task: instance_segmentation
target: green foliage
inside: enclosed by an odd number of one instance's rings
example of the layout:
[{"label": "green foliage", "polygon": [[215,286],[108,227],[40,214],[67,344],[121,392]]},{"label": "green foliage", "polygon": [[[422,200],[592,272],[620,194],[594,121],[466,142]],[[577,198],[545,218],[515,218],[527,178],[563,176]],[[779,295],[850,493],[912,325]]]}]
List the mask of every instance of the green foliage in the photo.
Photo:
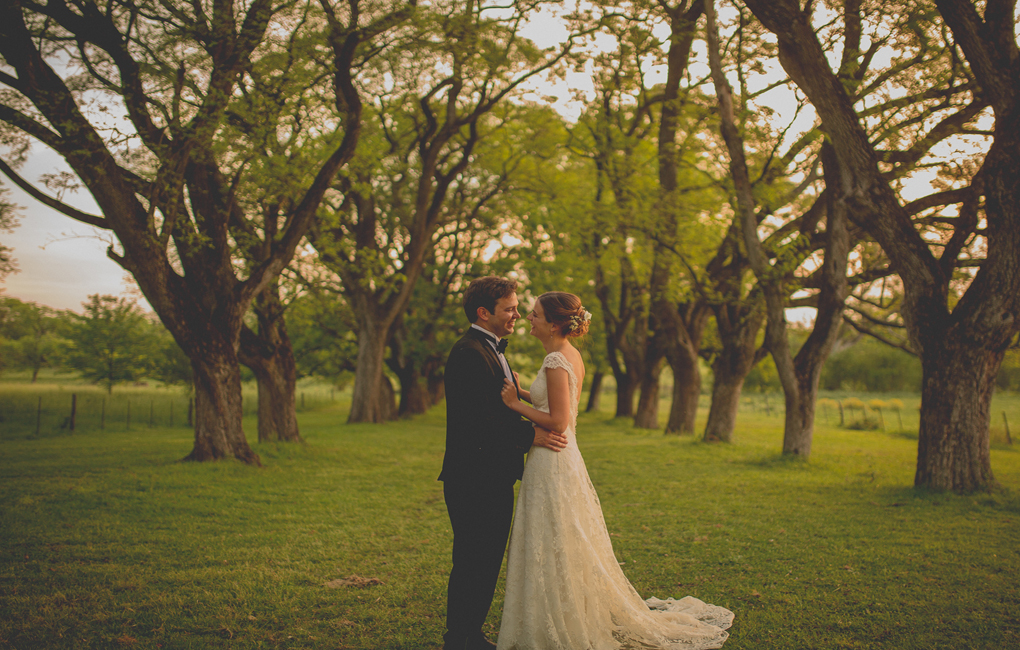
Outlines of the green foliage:
[{"label": "green foliage", "polygon": [[825,390],[851,390],[873,392],[892,392],[915,391],[920,390],[921,374],[921,366],[917,358],[899,349],[890,347],[870,337],[864,337],[852,346],[833,355],[827,361],[821,374],[820,385]]},{"label": "green foliage", "polygon": [[996,389],[1016,392],[1020,390],[1020,348],[1014,347],[1006,352],[996,380]]},{"label": "green foliage", "polygon": [[0,296],[0,370],[9,369],[24,369],[31,370],[33,382],[42,368],[57,367],[61,349],[65,343],[64,336],[66,332],[69,315],[32,302],[24,302],[14,298]]},{"label": "green foliage", "polygon": [[194,390],[194,376],[191,361],[173,338],[169,331],[161,326],[154,325],[153,329],[154,345],[154,354],[151,366],[148,372],[149,377],[160,381],[168,385],[181,385],[185,386],[189,394]]},{"label": "green foliage", "polygon": [[[441,646],[451,539],[438,473],[445,433],[442,406],[416,419],[379,425],[341,425],[347,410],[340,403],[300,415],[305,445],[255,444],[265,467],[255,470],[236,462],[179,463],[192,444],[187,430],[163,428],[5,441],[0,518],[1,637],[10,647],[87,650],[113,647],[164,648],[276,648],[409,650]],[[728,607],[738,616],[725,650],[787,650],[793,648],[858,648],[872,650],[944,647],[948,641],[967,648],[1013,648],[1020,629],[1014,613],[1020,479],[1020,456],[1005,447],[992,447],[992,465],[1005,490],[991,495],[960,496],[911,490],[916,444],[902,437],[847,431],[819,424],[810,463],[778,457],[781,417],[743,414],[739,445],[714,445],[632,429],[603,413],[580,416],[579,440],[623,570],[641,595],[697,597]],[[503,600],[500,587],[484,630],[495,640]],[[326,584],[353,576],[380,581],[363,587]]]},{"label": "green foliage", "polygon": [[767,356],[752,368],[745,379],[744,386],[744,391],[750,391],[767,393],[781,391],[782,388],[777,369],[771,355]]},{"label": "green foliage", "polygon": [[[0,233],[11,233],[18,223],[16,212],[19,207],[9,202],[5,198],[9,191],[7,188],[0,186]],[[9,274],[17,271],[17,267],[15,261],[11,255],[12,249],[0,243],[0,282]]]},{"label": "green foliage", "polygon": [[84,314],[74,316],[66,334],[70,344],[63,358],[67,366],[76,370],[87,380],[104,386],[110,393],[115,384],[139,380],[153,367],[160,344],[155,327],[132,299],[94,294],[84,306]]},{"label": "green foliage", "polygon": [[297,298],[289,307],[287,313],[288,334],[293,348],[299,377],[318,377],[342,387],[351,380],[356,365],[358,348],[354,316],[345,300],[338,296],[312,291]]}]

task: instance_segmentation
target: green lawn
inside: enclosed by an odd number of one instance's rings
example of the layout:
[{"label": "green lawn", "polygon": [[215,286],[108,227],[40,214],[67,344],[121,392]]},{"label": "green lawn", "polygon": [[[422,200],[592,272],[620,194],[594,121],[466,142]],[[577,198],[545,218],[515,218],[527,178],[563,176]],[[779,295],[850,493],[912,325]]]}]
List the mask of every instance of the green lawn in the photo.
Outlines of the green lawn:
[{"label": "green lawn", "polygon": [[[198,464],[177,462],[191,450],[191,433],[183,427],[0,435],[0,648],[440,648],[451,537],[437,476],[443,452],[444,411],[383,426],[345,425],[346,407],[341,401],[321,404],[299,415],[307,445],[254,445],[265,466],[259,470],[232,462]],[[971,496],[915,492],[911,487],[916,443],[908,434],[845,430],[819,424],[810,463],[780,458],[782,417],[749,411],[743,415],[734,446],[713,445],[634,429],[603,414],[581,416],[580,443],[602,502],[618,557],[639,592],[650,597],[694,595],[737,612],[727,649],[872,648],[1020,648],[1020,548],[1020,445],[993,444],[993,468],[1002,490]],[[382,583],[332,588],[325,583],[354,576]],[[490,617],[492,638],[498,626],[501,596],[498,592]]]}]

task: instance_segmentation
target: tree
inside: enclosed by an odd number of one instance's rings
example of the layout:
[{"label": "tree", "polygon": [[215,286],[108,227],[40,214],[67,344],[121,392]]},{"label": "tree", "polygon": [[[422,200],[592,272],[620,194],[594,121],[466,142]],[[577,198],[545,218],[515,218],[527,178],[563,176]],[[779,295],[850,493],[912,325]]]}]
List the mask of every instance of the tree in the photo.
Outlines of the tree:
[{"label": "tree", "polygon": [[[359,353],[349,422],[381,422],[393,415],[394,407],[383,388],[385,349],[411,298],[442,226],[472,218],[472,213],[500,191],[500,179],[475,170],[476,151],[482,142],[504,126],[505,117],[497,111],[524,82],[556,65],[570,46],[569,41],[560,52],[542,52],[518,33],[531,5],[511,5],[506,12],[493,13],[484,5],[439,5],[419,14],[417,22],[402,33],[406,49],[416,52],[413,65],[402,58],[379,57],[370,110],[366,110],[366,144],[350,167],[337,178],[337,193],[327,202],[329,217],[310,233],[323,262],[341,278],[346,298],[358,320]],[[467,203],[454,200],[462,193],[470,196]]]},{"label": "tree", "polygon": [[3,354],[1,363],[16,368],[27,369],[32,372],[31,382],[35,384],[40,370],[45,367],[56,367],[62,347],[67,315],[47,307],[9,297],[0,297],[0,350]]},{"label": "tree", "polygon": [[[921,420],[915,481],[916,486],[966,491],[987,488],[994,484],[989,457],[990,402],[999,365],[1012,338],[1020,327],[1020,188],[1015,181],[1020,174],[1020,54],[1016,43],[1014,1],[991,0],[980,7],[965,0],[936,0],[940,19],[911,14],[910,31],[899,25],[888,33],[904,42],[914,39],[925,45],[943,36],[950,36],[941,65],[927,65],[923,88],[912,87],[913,92],[937,98],[952,90],[971,98],[966,108],[937,122],[930,131],[969,124],[987,105],[994,119],[991,143],[979,167],[972,170],[945,160],[941,165],[948,189],[912,203],[900,200],[892,183],[899,160],[878,151],[855,106],[855,97],[829,65],[807,11],[791,0],[746,0],[747,5],[779,41],[779,61],[814,105],[840,163],[838,185],[852,219],[881,245],[903,283],[903,312],[911,341],[921,358],[923,371]],[[856,67],[867,54],[854,45],[859,37],[861,6],[848,1],[843,7],[847,25],[846,68]],[[956,304],[948,302],[949,288],[962,258],[984,251],[983,258]],[[929,239],[933,221],[946,230],[944,238]]]},{"label": "tree", "polygon": [[[0,77],[8,89],[0,106],[0,119],[22,152],[33,139],[59,153],[96,201],[102,216],[83,213],[45,194],[17,174],[13,167],[0,159],[0,170],[38,200],[77,220],[114,232],[120,247],[107,253],[133,275],[149,303],[193,363],[196,391],[195,441],[191,461],[231,457],[258,464],[241,427],[241,391],[237,352],[245,313],[288,262],[313,220],[335,173],[353,156],[360,129],[360,99],[353,80],[366,44],[409,16],[412,5],[397,4],[363,12],[358,0],[348,0],[343,18],[324,0],[319,11],[309,1],[275,5],[267,0],[254,0],[242,9],[224,1],[207,7],[193,3],[57,2],[44,4],[5,2],[0,6],[0,52],[7,67]],[[333,104],[316,115],[316,134],[325,133],[316,163],[271,210],[253,214],[243,196],[253,187],[273,182],[237,148],[233,132],[224,129],[232,104],[242,103],[239,81],[264,57],[285,56],[279,36],[308,30],[317,36],[319,60],[305,59],[307,67],[326,65],[332,82]],[[239,262],[239,247],[249,248],[252,234],[262,239],[263,254],[249,266]],[[306,137],[295,137],[292,147],[307,145]],[[90,100],[101,96],[99,109],[89,109]],[[119,117],[110,125],[104,117],[111,112]],[[263,107],[270,114],[275,105],[268,101]],[[57,53],[65,63],[54,68]]]},{"label": "tree", "polygon": [[306,285],[302,293],[288,306],[288,330],[290,334],[299,376],[312,376],[322,378],[343,389],[350,381],[356,366],[357,354],[357,338],[356,321],[338,288],[324,290],[316,281]]},{"label": "tree", "polygon": [[[701,141],[695,136],[708,113],[694,100],[696,82],[683,84],[702,2],[629,4],[618,14],[615,6],[606,6],[602,29],[617,41],[617,49],[596,55],[594,75],[595,95],[574,131],[573,148],[593,162],[596,173],[593,226],[581,244],[593,260],[595,293],[599,300],[605,330],[606,358],[617,382],[617,416],[633,416],[637,427],[658,427],[660,377],[665,359],[675,368],[674,398],[667,430],[676,432],[692,421],[700,382],[697,367],[698,342],[708,313],[703,304],[691,300],[682,276],[675,271],[679,232],[687,236],[692,259],[703,236],[697,235],[694,216],[702,206],[698,191],[706,187],[702,171],[696,168]],[[664,65],[667,70],[666,84],[652,84],[648,78],[648,64]],[[655,25],[669,27],[669,41],[664,44],[653,34]],[[636,411],[633,395],[641,389]]]},{"label": "tree", "polygon": [[[659,355],[665,356],[673,372],[673,398],[665,433],[693,433],[701,384],[699,362],[702,334],[710,312],[706,305],[691,294],[679,298],[669,288],[675,285],[676,249],[683,212],[681,206],[690,201],[680,184],[683,149],[690,149],[693,141],[677,143],[684,106],[691,99],[683,95],[693,94],[693,89],[680,86],[683,76],[687,74],[698,21],[703,13],[704,2],[700,0],[685,0],[674,5],[664,2],[658,3],[670,28],[669,44],[666,55],[667,79],[662,92],[658,129],[658,193],[652,267],[649,282],[649,310],[648,329],[652,333],[647,351],[646,370],[655,368]],[[657,428],[658,378],[648,373],[643,379],[642,391],[635,422],[638,427]]]},{"label": "tree", "polygon": [[83,303],[84,311],[83,315],[74,315],[67,336],[70,346],[63,357],[67,366],[80,372],[83,378],[94,383],[101,384],[111,393],[115,384],[137,381],[146,376],[154,364],[158,343],[157,336],[152,325],[134,300],[106,295],[90,295],[88,302]]},{"label": "tree", "polygon": [[[811,335],[794,358],[791,353],[786,328],[785,311],[787,298],[782,279],[801,261],[788,255],[778,255],[775,265],[770,264],[758,235],[759,222],[743,137],[737,127],[732,90],[722,71],[719,40],[713,0],[709,0],[707,8],[709,58],[720,109],[720,128],[730,156],[730,171],[735,187],[737,208],[750,264],[764,292],[767,314],[766,341],[778,371],[786,399],[783,452],[808,457],[811,448],[817,387],[822,365],[838,336],[842,315],[842,305],[847,292],[846,269],[850,240],[844,203],[835,197],[836,187],[830,187],[825,205],[827,243],[822,267],[825,285],[820,295],[815,325]],[[838,163],[830,147],[823,146],[823,164],[827,180],[833,180]],[[796,250],[796,244],[784,248]]]},{"label": "tree", "polygon": [[238,357],[241,362],[253,371],[256,378],[258,393],[258,438],[260,442],[273,441],[302,442],[297,422],[296,398],[297,366],[285,319],[286,306],[280,297],[280,283],[278,277],[259,293],[252,305],[255,321],[254,330],[246,325],[242,328]]}]

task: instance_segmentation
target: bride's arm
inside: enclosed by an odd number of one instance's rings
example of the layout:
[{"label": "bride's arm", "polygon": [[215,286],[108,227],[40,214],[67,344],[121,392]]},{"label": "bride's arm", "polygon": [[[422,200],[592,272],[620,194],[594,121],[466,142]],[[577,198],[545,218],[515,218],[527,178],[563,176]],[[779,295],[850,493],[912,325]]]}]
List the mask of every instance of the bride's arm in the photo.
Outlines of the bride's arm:
[{"label": "bride's arm", "polygon": [[550,368],[546,367],[546,377],[550,411],[546,414],[518,400],[516,388],[510,380],[506,380],[501,394],[504,402],[510,408],[534,423],[547,429],[558,432],[562,432],[566,430],[570,422],[569,383],[567,371],[562,368]]}]

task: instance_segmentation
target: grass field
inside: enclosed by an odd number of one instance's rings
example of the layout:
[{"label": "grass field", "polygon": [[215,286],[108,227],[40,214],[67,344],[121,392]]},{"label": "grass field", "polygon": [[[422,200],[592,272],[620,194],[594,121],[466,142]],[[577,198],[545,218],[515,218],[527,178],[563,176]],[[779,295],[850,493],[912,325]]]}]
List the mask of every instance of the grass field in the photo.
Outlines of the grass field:
[{"label": "grass field", "polygon": [[[0,648],[440,648],[451,537],[437,476],[443,452],[444,411],[382,426],[345,425],[346,403],[326,400],[299,414],[305,445],[254,445],[265,466],[257,470],[234,462],[199,464],[178,462],[191,448],[191,433],[181,426],[112,430],[14,432],[15,421],[0,422],[0,613]],[[726,649],[927,648],[1003,649],[1020,647],[1020,445],[993,444],[993,470],[1002,487],[993,493],[964,496],[912,490],[916,443],[910,432],[850,431],[820,421],[810,462],[781,458],[782,417],[757,407],[742,414],[735,445],[712,445],[635,429],[605,413],[581,415],[579,442],[603,505],[619,561],[640,593],[659,597],[693,595],[736,611],[736,620]],[[502,598],[499,590],[488,622],[494,639]],[[995,408],[1017,413],[1017,398],[999,398]],[[4,400],[15,389],[0,385]]]}]

